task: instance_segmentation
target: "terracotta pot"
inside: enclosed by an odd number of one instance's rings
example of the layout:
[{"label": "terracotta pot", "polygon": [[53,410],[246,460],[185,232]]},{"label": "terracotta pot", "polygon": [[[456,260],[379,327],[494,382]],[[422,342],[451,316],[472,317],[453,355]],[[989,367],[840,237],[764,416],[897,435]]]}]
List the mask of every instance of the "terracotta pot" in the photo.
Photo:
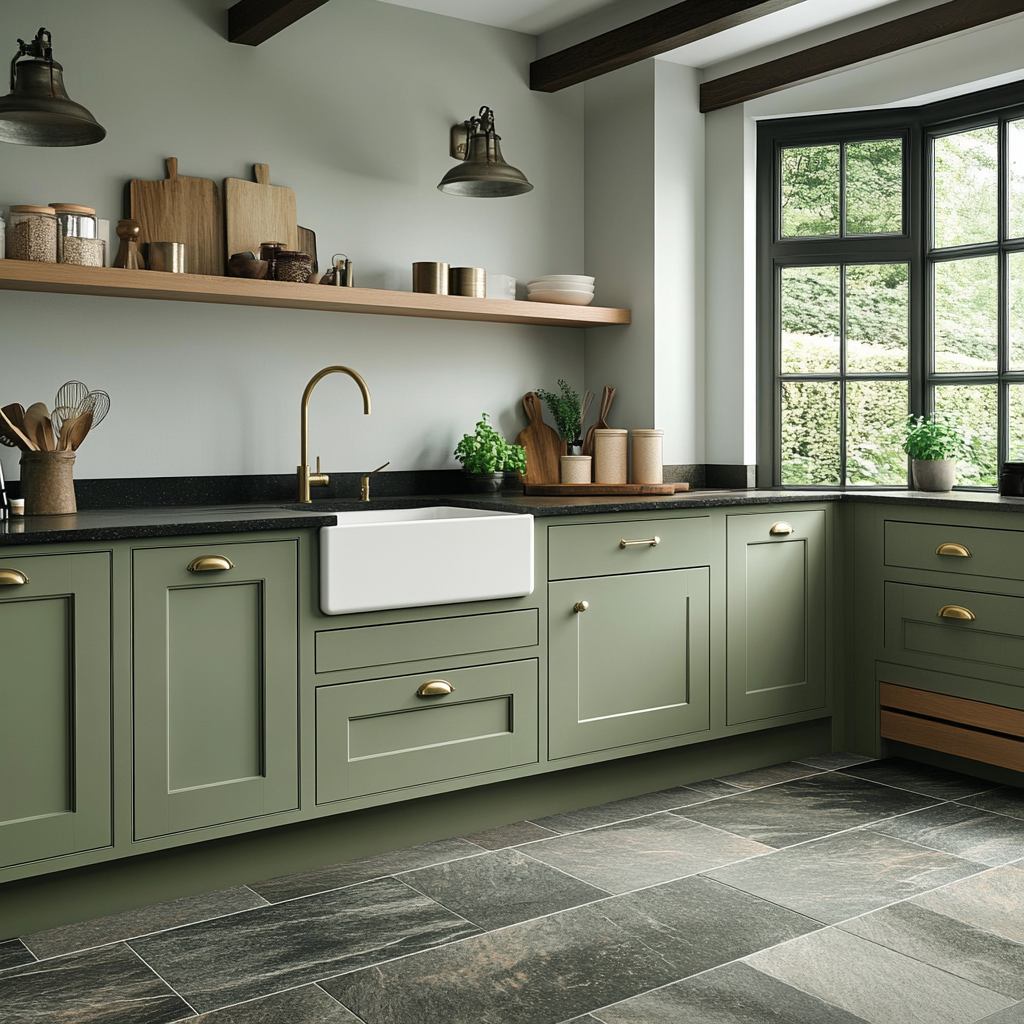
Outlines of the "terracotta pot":
[{"label": "terracotta pot", "polygon": [[912,464],[912,477],[915,489],[922,491],[939,492],[947,492],[951,490],[955,482],[955,460],[951,459],[921,460],[913,459]]}]

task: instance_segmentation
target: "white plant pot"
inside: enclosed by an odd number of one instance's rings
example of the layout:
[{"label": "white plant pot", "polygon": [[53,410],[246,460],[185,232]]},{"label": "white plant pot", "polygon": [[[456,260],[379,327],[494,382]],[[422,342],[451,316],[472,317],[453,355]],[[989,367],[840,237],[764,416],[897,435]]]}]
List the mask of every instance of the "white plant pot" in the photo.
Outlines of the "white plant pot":
[{"label": "white plant pot", "polygon": [[947,492],[951,490],[955,482],[955,460],[950,459],[922,460],[912,459],[912,477],[915,490],[935,492]]}]

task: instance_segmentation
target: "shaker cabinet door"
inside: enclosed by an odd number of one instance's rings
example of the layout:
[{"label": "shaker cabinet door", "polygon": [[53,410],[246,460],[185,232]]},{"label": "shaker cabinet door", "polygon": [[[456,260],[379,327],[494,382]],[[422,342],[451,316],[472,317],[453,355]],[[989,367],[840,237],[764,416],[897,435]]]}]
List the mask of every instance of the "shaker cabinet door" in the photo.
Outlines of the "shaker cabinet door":
[{"label": "shaker cabinet door", "polygon": [[297,807],[297,707],[296,544],[291,540],[134,550],[133,555],[134,837],[144,839],[283,811]]},{"label": "shaker cabinet door", "polygon": [[825,705],[826,591],[825,511],[824,510],[728,516],[727,535],[727,722],[734,725],[820,708]]},{"label": "shaker cabinet door", "polygon": [[0,867],[105,847],[111,845],[111,695],[110,558],[107,552],[11,557],[0,555]]},{"label": "shaker cabinet door", "polygon": [[556,758],[692,733],[709,729],[709,569],[697,568],[558,581],[549,584],[549,658],[550,758]]}]

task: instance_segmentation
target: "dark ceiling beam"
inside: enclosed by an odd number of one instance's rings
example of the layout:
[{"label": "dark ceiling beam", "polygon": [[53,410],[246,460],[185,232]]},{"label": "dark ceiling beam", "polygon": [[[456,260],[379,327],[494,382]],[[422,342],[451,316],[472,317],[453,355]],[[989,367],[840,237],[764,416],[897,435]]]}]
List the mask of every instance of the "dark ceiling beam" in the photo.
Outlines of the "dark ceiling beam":
[{"label": "dark ceiling beam", "polygon": [[239,0],[228,10],[228,38],[230,42],[256,46],[282,31],[328,1],[324,0]]},{"label": "dark ceiling beam", "polygon": [[1024,0],[952,0],[946,3],[839,38],[748,69],[705,82],[700,86],[700,110],[705,113],[747,101],[840,69],[1024,12]]},{"label": "dark ceiling beam", "polygon": [[661,11],[535,61],[530,65],[530,88],[535,91],[554,92],[669,51],[678,47],[794,5],[803,0],[685,0]]}]

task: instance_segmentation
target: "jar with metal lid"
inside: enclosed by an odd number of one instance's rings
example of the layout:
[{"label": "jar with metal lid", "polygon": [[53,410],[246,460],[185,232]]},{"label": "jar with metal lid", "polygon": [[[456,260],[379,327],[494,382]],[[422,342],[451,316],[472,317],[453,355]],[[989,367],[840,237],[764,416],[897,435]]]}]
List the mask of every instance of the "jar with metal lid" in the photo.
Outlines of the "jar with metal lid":
[{"label": "jar with metal lid", "polygon": [[104,243],[99,238],[98,221],[95,210],[88,207],[62,203],[50,203],[51,208],[56,212],[57,230],[57,262],[85,266],[103,266],[105,261]]},{"label": "jar with metal lid", "polygon": [[7,258],[12,259],[51,263],[57,263],[57,246],[56,241],[57,231],[55,211],[50,207],[18,205],[10,207],[10,228],[7,234]]},{"label": "jar with metal lid", "polygon": [[284,250],[277,253],[271,272],[277,281],[299,283],[307,283],[312,273],[313,261],[311,255],[303,252],[292,250]]}]

